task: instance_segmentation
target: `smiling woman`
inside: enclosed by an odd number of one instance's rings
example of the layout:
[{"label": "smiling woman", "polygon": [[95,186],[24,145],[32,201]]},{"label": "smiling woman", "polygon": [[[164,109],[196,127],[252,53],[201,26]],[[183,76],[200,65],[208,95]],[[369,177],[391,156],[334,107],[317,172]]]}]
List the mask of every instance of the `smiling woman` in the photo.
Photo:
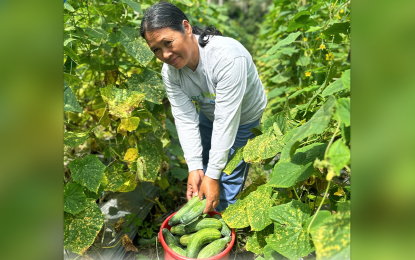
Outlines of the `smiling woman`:
[{"label": "smiling woman", "polygon": [[[161,74],[171,106],[180,141],[189,170],[187,189],[187,196],[188,200],[197,195],[202,199],[204,195],[208,201],[204,213],[213,210],[222,211],[230,204],[235,203],[237,194],[242,190],[250,166],[242,160],[229,176],[223,172],[229,158],[237,148],[245,145],[249,139],[256,137],[249,130],[258,125],[267,102],[265,91],[251,56],[244,46],[232,38],[225,37],[213,27],[202,29],[191,26],[186,16],[179,8],[167,2],[162,2],[149,7],[143,17],[140,30],[141,35],[145,40],[158,59],[164,62]],[[192,101],[197,102],[200,109],[199,115]]]}]

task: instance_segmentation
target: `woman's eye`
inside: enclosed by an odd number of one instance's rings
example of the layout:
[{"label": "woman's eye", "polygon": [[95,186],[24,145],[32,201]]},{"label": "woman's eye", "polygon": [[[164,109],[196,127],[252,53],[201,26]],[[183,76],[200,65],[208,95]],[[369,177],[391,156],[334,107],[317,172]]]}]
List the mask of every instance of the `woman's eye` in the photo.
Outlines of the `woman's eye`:
[{"label": "woman's eye", "polygon": [[160,49],[154,49],[153,53],[154,52],[155,53]]},{"label": "woman's eye", "polygon": [[166,45],[170,45],[172,42],[173,41],[166,41]]}]

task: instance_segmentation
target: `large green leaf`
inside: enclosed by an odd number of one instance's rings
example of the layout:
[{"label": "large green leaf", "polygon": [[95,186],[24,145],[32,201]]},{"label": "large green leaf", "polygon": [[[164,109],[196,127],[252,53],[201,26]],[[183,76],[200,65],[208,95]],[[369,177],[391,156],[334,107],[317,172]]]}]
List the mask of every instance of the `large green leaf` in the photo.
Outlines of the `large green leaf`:
[{"label": "large green leaf", "polygon": [[285,45],[287,45],[295,41],[298,36],[301,35],[301,32],[294,32],[296,33],[292,33],[282,40],[280,41],[265,53],[268,55],[270,55],[276,53],[279,48]]},{"label": "large green leaf", "polygon": [[341,139],[339,139],[332,144],[327,154],[326,160],[329,161],[330,165],[334,167],[333,168],[334,172],[338,175],[340,175],[340,170],[345,166],[349,164],[350,160],[350,151],[348,148]]},{"label": "large green leaf", "polygon": [[242,148],[239,148],[233,153],[224,170],[222,171],[224,172],[228,175],[230,175],[235,169],[239,164],[243,158],[243,153],[244,147],[240,147]]},{"label": "large green leaf", "polygon": [[268,215],[268,212],[273,203],[268,192],[269,189],[266,185],[261,186],[255,191],[251,193],[244,199],[246,204],[246,209],[247,215],[252,231],[259,231],[263,230],[266,226],[270,225],[272,222]]},{"label": "large green leaf", "polygon": [[91,201],[86,209],[75,215],[65,212],[64,215],[64,248],[71,250],[73,253],[82,254],[92,245],[104,222],[105,217],[100,210],[95,202],[96,201]]},{"label": "large green leaf", "polygon": [[250,139],[246,145],[243,150],[243,157],[246,162],[258,162],[264,159],[270,158],[275,156],[279,152],[282,150],[283,146],[282,142],[279,142],[276,135],[275,136],[274,131],[268,131],[262,135],[258,136],[253,139]]},{"label": "large green leaf", "polygon": [[139,74],[132,74],[130,78],[127,81],[130,90],[141,92],[146,94],[144,99],[157,104],[162,104],[162,100],[165,96],[165,90],[163,81],[159,78],[155,72],[146,69],[143,73]]},{"label": "large green leaf", "polygon": [[304,147],[297,150],[290,162],[276,164],[274,167],[271,178],[267,185],[275,187],[283,188],[287,188],[293,186],[297,181],[301,181],[305,180],[313,174],[314,170],[313,163],[316,158],[323,159],[327,144],[315,143]]},{"label": "large green leaf", "polygon": [[246,210],[246,204],[245,200],[238,200],[233,204],[229,204],[228,206],[222,214],[222,217],[226,223],[230,228],[244,228],[248,226],[249,226],[249,222]]},{"label": "large green leaf", "polygon": [[326,210],[320,210],[317,214],[316,212],[315,219],[314,216],[314,215],[309,217],[309,218],[306,223],[306,227],[308,228],[310,224],[313,219],[314,218],[314,220],[311,225],[310,230],[310,232],[315,231],[322,225],[323,225],[327,218],[330,218],[331,214],[331,212]]},{"label": "large green leaf", "polygon": [[75,75],[70,74],[66,73],[62,73],[64,74],[64,79],[69,86],[70,86],[72,90],[76,90],[80,88],[82,85],[82,80],[78,77]]},{"label": "large green leaf", "polygon": [[68,183],[64,188],[64,211],[72,214],[76,214],[84,210],[86,207],[90,206],[90,204],[87,200],[87,198],[82,188],[79,184],[73,183]]},{"label": "large green leaf", "polygon": [[153,52],[150,49],[145,41],[139,34],[139,30],[127,26],[121,28],[120,31],[121,31],[120,42],[125,48],[126,52],[137,60],[138,62],[144,66],[146,66],[154,56]]},{"label": "large green leaf", "polygon": [[176,177],[178,179],[182,181],[187,178],[189,173],[188,172],[186,169],[178,168],[180,167],[177,167],[173,168],[171,172],[172,172],[172,175]]},{"label": "large green leaf", "polygon": [[270,245],[266,245],[263,249],[264,256],[264,260],[283,260],[284,258],[284,256],[275,251]]},{"label": "large green leaf", "polygon": [[254,231],[250,234],[246,244],[246,250],[250,251],[258,255],[262,254],[264,249],[264,248],[267,244],[265,240],[269,235],[273,234],[274,229],[274,225],[272,224],[271,224],[267,226],[267,227],[260,231]]},{"label": "large green leaf", "polygon": [[273,207],[272,206],[269,212],[269,218],[278,223],[274,223],[275,229],[275,233],[266,239],[267,244],[279,253],[290,259],[299,259],[314,250],[314,249],[311,245],[307,232],[307,228],[305,225],[307,220],[310,215],[310,209],[307,205],[295,200],[291,201],[293,202]]},{"label": "large green leaf", "polygon": [[161,167],[162,159],[159,154],[156,146],[152,143],[148,141],[141,141],[139,145],[140,153],[140,154],[143,158],[145,162],[146,167],[147,175],[143,176],[145,181],[150,181],[154,182],[156,179],[159,171]]},{"label": "large green leaf", "polygon": [[346,88],[343,83],[342,79],[338,79],[332,83],[322,92],[322,96],[328,96],[340,91],[346,89]]},{"label": "large green leaf", "polygon": [[342,23],[335,23],[331,25],[328,29],[322,31],[323,34],[327,36],[330,36],[335,35],[340,33],[347,34],[350,32],[350,22],[344,22]]},{"label": "large green leaf", "polygon": [[100,184],[100,183],[104,176],[104,172],[106,167],[101,162],[96,155],[89,154],[82,159],[76,159],[69,163],[68,167],[71,171],[73,180],[79,184],[86,187],[90,190],[96,193]]},{"label": "large green leaf", "polygon": [[124,169],[123,171],[124,165],[122,164],[115,164],[109,168],[108,172],[105,173],[108,182],[104,190],[116,192],[124,183],[128,181],[128,179],[124,174]]},{"label": "large green leaf", "polygon": [[72,147],[76,147],[84,143],[89,137],[89,133],[87,132],[83,133],[65,132],[64,135],[64,145]]},{"label": "large green leaf", "polygon": [[175,126],[171,121],[170,119],[166,118],[165,123],[166,128],[169,132],[171,137],[174,137],[172,138],[178,139],[178,135],[177,130]]},{"label": "large green leaf", "polygon": [[298,146],[303,139],[313,134],[319,134],[323,133],[330,121],[332,116],[333,110],[336,100],[333,96],[329,96],[326,102],[313,116],[307,123],[298,128],[298,130],[288,142],[285,146],[282,151],[281,158],[281,162],[289,162],[291,157],[293,156]]},{"label": "large green leaf", "polygon": [[75,52],[75,51],[70,48],[71,47],[64,46],[64,53],[74,61],[78,63],[80,63],[80,60],[78,56]]},{"label": "large green leaf", "polygon": [[243,199],[246,197],[251,193],[257,190],[259,186],[260,186],[268,182],[266,175],[259,175],[257,179],[252,182],[252,183],[234,198],[239,199]]},{"label": "large green leaf", "polygon": [[137,2],[129,0],[121,0],[125,3],[130,6],[133,10],[137,12],[141,15],[143,14],[141,7],[141,5]]},{"label": "large green leaf", "polygon": [[330,260],[334,259],[343,260],[350,259],[350,211],[346,212],[339,212],[327,217],[318,224],[318,228],[314,228],[310,230],[316,250],[317,260]]},{"label": "large green leaf", "polygon": [[102,40],[106,40],[108,37],[108,32],[105,31],[105,30],[98,28],[93,28],[85,27],[87,28],[83,28],[85,33],[88,37],[88,39],[89,39],[98,44],[101,44]]},{"label": "large green leaf", "polygon": [[336,110],[336,116],[340,119],[341,123],[345,125],[346,127],[349,126],[350,126],[350,98],[341,98],[337,100],[336,105],[337,109]]},{"label": "large green leaf", "polygon": [[109,108],[109,113],[120,118],[127,118],[131,116],[131,112],[137,107],[145,95],[145,94],[125,89],[119,89],[112,85],[100,89],[103,100],[108,104]]},{"label": "large green leaf", "polygon": [[64,111],[69,111],[73,112],[82,113],[83,111],[71,89],[68,84],[64,80]]},{"label": "large green leaf", "polygon": [[346,88],[350,89],[350,70],[346,70],[342,75],[342,77],[341,78],[343,83]]}]

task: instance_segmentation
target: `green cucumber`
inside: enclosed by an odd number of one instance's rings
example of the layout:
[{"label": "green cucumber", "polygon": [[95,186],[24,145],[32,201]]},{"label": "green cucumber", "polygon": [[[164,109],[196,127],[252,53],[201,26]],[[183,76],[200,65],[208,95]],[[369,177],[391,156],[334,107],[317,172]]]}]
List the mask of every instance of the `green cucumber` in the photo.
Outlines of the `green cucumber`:
[{"label": "green cucumber", "polygon": [[178,245],[176,240],[174,236],[167,228],[163,228],[162,233],[163,237],[165,241],[168,246],[173,245]]},{"label": "green cucumber", "polygon": [[181,236],[174,236],[175,240],[176,240],[176,244],[180,246],[180,240]]},{"label": "green cucumber", "polygon": [[171,228],[170,232],[173,234],[180,235],[184,235],[185,233],[184,226],[185,226],[184,224],[180,224],[172,227]]},{"label": "green cucumber", "polygon": [[208,258],[216,255],[223,251],[223,250],[226,246],[231,240],[231,237],[229,236],[225,236],[224,238],[218,239],[209,244],[200,251],[197,257],[197,259],[199,259]]},{"label": "green cucumber", "polygon": [[188,245],[187,246],[186,253],[186,257],[191,258],[196,258],[203,245],[214,241],[220,238],[221,236],[220,231],[214,228],[205,228],[195,233],[195,234],[191,239]]},{"label": "green cucumber", "polygon": [[195,233],[191,234],[187,234],[183,235],[180,239],[180,244],[184,246],[187,246],[189,243],[191,239],[194,235]]},{"label": "green cucumber", "polygon": [[138,240],[138,244],[142,246],[148,245],[150,244],[154,244],[156,240],[156,236],[150,239],[140,238]]},{"label": "green cucumber", "polygon": [[171,227],[179,223],[181,216],[187,212],[191,209],[192,209],[194,205],[196,205],[199,201],[199,197],[197,196],[195,196],[184,205],[168,222],[168,225]]},{"label": "green cucumber", "polygon": [[219,220],[212,218],[205,218],[193,222],[187,225],[185,225],[184,230],[186,234],[187,234],[198,231],[205,228],[215,228],[219,230],[221,230],[222,226],[221,222]]},{"label": "green cucumber", "polygon": [[224,236],[231,236],[231,230],[223,219],[219,214],[216,214],[212,216],[214,218],[220,221],[222,225],[221,234]]},{"label": "green cucumber", "polygon": [[170,247],[170,249],[171,249],[176,253],[182,256],[185,256],[186,258],[186,251],[180,247],[176,245],[172,245],[168,247]]},{"label": "green cucumber", "polygon": [[180,221],[183,224],[187,224],[189,223],[196,218],[201,215],[206,207],[206,204],[207,202],[205,198],[204,200],[200,201],[195,205],[187,212],[181,216]]}]

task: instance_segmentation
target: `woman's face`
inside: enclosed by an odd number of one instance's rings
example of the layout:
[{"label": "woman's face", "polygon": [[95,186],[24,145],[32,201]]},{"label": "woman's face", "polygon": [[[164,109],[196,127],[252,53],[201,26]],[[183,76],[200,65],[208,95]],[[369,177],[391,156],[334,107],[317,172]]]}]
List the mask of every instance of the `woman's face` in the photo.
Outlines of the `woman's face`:
[{"label": "woman's face", "polygon": [[146,32],[145,37],[146,41],[150,48],[159,60],[168,64],[178,69],[182,68],[190,63],[190,64],[194,63],[195,55],[193,55],[195,51],[194,44],[194,40],[191,27],[188,21],[184,20],[183,23],[185,27],[184,35],[180,32],[167,28],[158,29],[150,32]]}]

